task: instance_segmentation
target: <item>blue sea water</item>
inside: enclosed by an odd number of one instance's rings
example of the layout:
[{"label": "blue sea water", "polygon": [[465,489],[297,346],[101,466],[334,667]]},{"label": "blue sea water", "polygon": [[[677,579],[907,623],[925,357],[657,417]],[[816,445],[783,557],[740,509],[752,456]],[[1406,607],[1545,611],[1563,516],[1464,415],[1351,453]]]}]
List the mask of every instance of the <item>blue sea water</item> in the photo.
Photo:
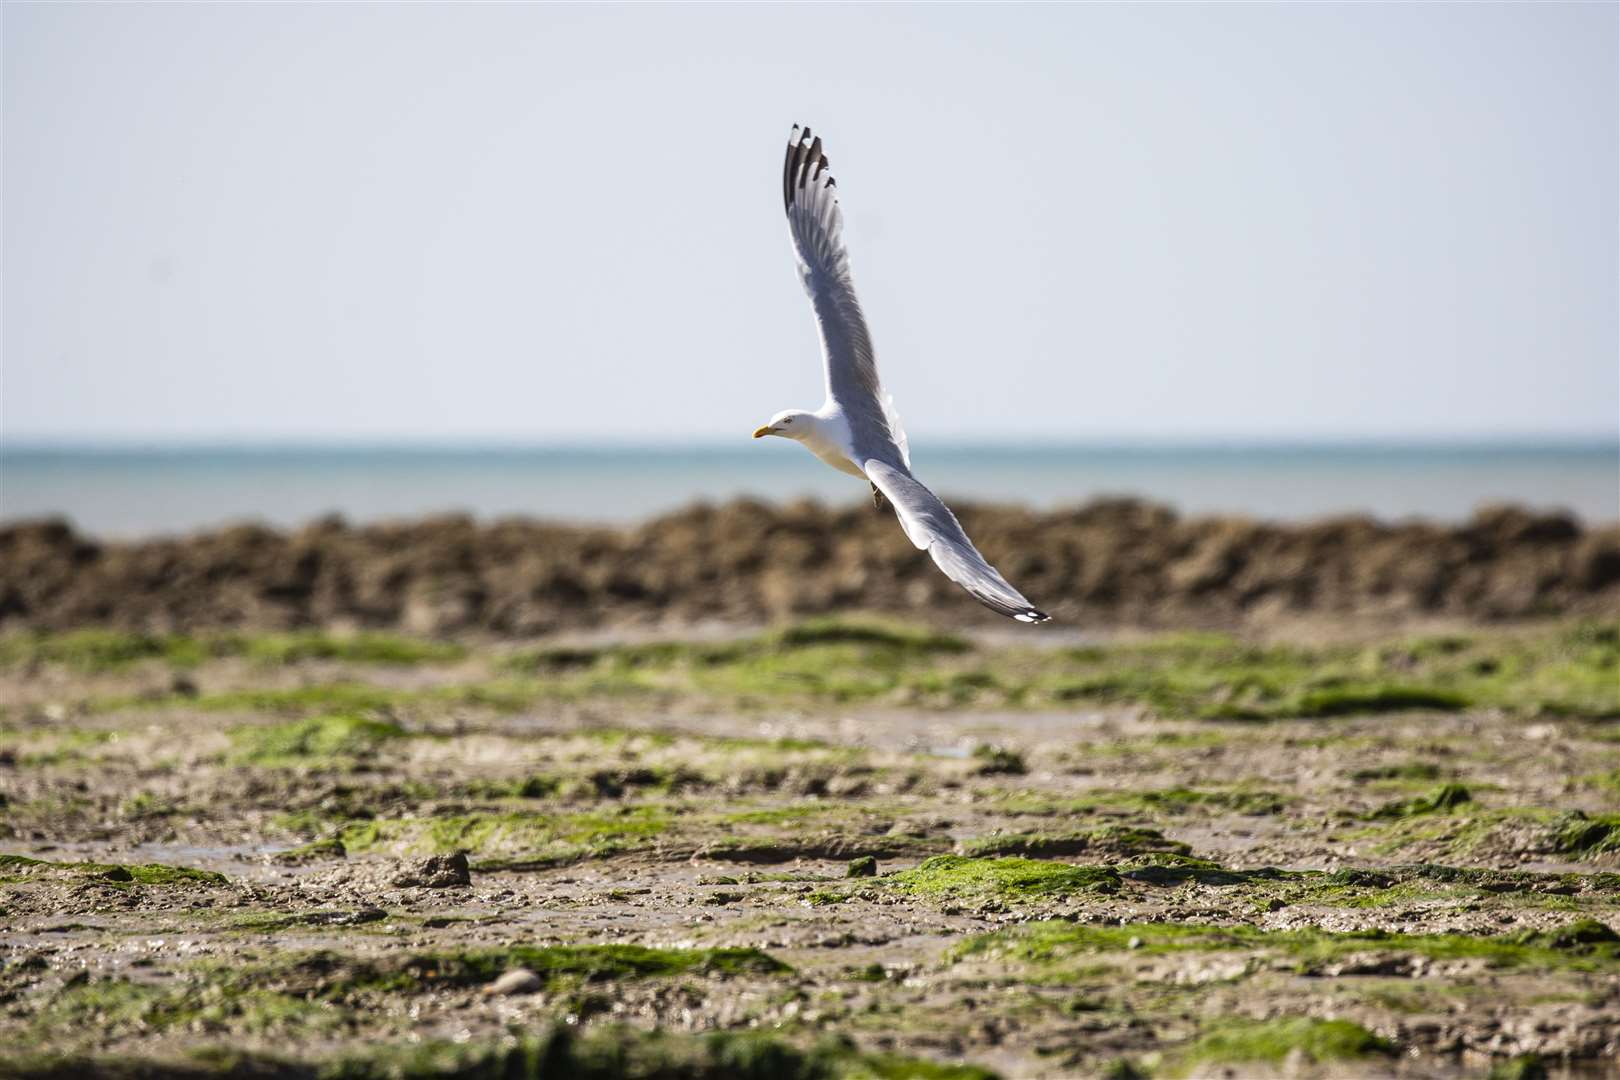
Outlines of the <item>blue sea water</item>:
[{"label": "blue sea water", "polygon": [[[835,473],[785,441],[766,441],[738,446],[560,447],[146,447],[0,446],[0,521],[60,514],[91,534],[122,537],[181,533],[241,520],[291,527],[332,512],[357,522],[464,511],[485,519],[514,515],[605,523],[632,522],[700,500],[719,501],[743,494],[782,502],[806,495],[838,503],[867,498],[860,481]],[[1491,501],[1567,510],[1592,523],[1620,520],[1620,443],[1598,442],[1553,445],[1479,444],[928,446],[913,461],[918,474],[946,498],[1050,507],[1127,494],[1164,502],[1185,513],[1235,513],[1269,519],[1302,519],[1358,512],[1389,519],[1461,520]]]}]

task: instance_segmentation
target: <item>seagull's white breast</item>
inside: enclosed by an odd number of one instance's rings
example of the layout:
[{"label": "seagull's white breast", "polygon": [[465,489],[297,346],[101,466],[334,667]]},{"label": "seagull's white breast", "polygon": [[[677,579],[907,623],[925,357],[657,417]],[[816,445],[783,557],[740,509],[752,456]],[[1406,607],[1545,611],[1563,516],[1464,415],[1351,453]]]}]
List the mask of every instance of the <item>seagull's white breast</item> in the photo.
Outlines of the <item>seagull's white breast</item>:
[{"label": "seagull's white breast", "polygon": [[864,478],[865,474],[854,460],[853,440],[849,425],[842,412],[834,408],[815,413],[813,427],[800,440],[821,460],[838,471]]}]

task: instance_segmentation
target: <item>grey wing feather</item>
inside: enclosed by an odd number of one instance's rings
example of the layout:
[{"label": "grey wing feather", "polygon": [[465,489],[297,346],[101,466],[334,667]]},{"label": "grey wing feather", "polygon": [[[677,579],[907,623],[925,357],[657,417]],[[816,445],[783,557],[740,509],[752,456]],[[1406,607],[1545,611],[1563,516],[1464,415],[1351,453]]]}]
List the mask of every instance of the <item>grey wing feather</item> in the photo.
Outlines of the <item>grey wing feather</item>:
[{"label": "grey wing feather", "polygon": [[813,304],[821,335],[829,397],[838,404],[849,421],[856,450],[861,457],[882,457],[906,465],[909,460],[905,437],[891,403],[879,379],[870,335],[853,284],[842,234],[842,218],[834,181],[821,141],[809,128],[794,127],[787,147],[783,176],[784,204],[803,285]]},{"label": "grey wing feather", "polygon": [[915,546],[928,552],[944,574],[984,605],[999,613],[1027,623],[1045,622],[1050,616],[1036,608],[991,565],[975,547],[950,509],[928,488],[907,471],[874,459],[865,463],[864,469],[869,479],[892,504],[904,531]]}]

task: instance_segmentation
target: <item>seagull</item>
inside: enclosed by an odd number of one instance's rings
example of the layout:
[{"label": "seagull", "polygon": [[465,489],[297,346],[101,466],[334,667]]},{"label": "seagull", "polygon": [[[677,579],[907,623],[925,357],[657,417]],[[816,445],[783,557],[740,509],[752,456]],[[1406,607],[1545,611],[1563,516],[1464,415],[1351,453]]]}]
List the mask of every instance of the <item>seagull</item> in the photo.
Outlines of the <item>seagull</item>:
[{"label": "seagull", "polygon": [[943,573],[986,607],[1024,623],[1039,623],[1048,620],[977,551],[951,510],[911,472],[908,443],[891,399],[881,386],[870,336],[853,286],[835,183],[820,139],[807,127],[794,126],[788,143],[783,174],[784,204],[802,283],[812,303],[820,330],[827,388],[827,401],[816,411],[784,410],[753,432],[754,438],[776,436],[797,440],[831,468],[869,481],[875,506],[891,504],[904,533],[917,548],[928,552]]}]

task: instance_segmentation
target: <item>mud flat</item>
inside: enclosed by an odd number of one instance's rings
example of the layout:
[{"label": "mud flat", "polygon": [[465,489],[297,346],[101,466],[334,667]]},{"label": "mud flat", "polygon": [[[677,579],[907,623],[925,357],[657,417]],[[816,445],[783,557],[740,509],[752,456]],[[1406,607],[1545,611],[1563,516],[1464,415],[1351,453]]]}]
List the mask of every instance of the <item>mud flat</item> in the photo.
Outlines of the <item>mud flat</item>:
[{"label": "mud flat", "polygon": [[1571,618],[1439,634],[1397,631],[1306,645],[1205,633],[1038,647],[881,621],[811,621],[724,639],[508,644],[361,633],[34,631],[0,635],[0,1075],[876,1077],[1313,1075],[1608,1076],[1620,1043],[1620,633],[1614,619]]}]

